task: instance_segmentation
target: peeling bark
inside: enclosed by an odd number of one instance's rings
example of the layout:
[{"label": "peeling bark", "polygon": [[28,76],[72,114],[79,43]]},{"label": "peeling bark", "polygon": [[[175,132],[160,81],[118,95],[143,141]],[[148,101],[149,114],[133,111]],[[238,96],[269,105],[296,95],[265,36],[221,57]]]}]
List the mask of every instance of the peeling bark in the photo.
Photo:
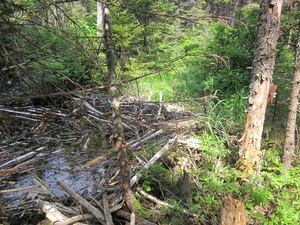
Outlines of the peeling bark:
[{"label": "peeling bark", "polygon": [[298,101],[300,89],[300,24],[299,27],[299,34],[297,45],[295,61],[295,66],[294,75],[292,83],[292,88],[290,100],[289,111],[287,125],[286,130],[285,145],[284,145],[282,162],[284,165],[284,169],[289,169],[291,166],[294,157],[295,151],[295,143],[296,121],[299,101]]},{"label": "peeling bark", "polygon": [[272,82],[273,71],[274,71],[276,47],[279,34],[281,9],[282,8],[283,0],[262,0],[260,19],[258,26],[258,30],[256,46],[254,52],[252,79],[250,87],[249,106],[244,132],[241,139],[241,154],[239,159],[236,164],[236,168],[246,174],[250,174],[258,170],[261,159],[263,155],[262,151],[260,150],[264,123],[270,89]]},{"label": "peeling bark", "polygon": [[[241,139],[240,156],[239,160],[236,163],[236,169],[242,172],[246,175],[250,174],[259,170],[260,163],[264,152],[260,150],[264,123],[267,106],[270,101],[269,93],[272,92],[272,78],[274,69],[276,48],[279,35],[281,10],[283,2],[283,0],[262,0],[261,5],[260,20],[258,26],[258,31],[256,45],[254,52],[254,56],[252,68],[252,79],[250,87],[249,106],[244,132]],[[221,216],[221,225],[246,225],[247,217],[244,207],[245,201],[234,200],[229,196],[223,199],[223,202]]]}]

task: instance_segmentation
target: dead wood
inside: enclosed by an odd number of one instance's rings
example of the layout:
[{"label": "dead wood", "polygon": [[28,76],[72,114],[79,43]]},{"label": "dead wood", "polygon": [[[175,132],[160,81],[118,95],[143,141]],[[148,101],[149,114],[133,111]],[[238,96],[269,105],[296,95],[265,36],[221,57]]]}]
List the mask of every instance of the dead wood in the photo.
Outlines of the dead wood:
[{"label": "dead wood", "polygon": [[85,100],[83,103],[83,107],[84,105],[88,111],[91,112],[95,113],[97,115],[103,115],[105,114],[96,109],[91,105],[87,102]]},{"label": "dead wood", "polygon": [[133,144],[127,149],[132,150],[133,150],[137,148],[137,147],[143,143],[156,137],[162,134],[163,132],[164,134],[164,130],[161,129],[159,130],[153,134],[149,134],[151,135],[141,140],[139,140],[134,144]]},{"label": "dead wood", "polygon": [[246,176],[260,170],[262,158],[264,154],[261,150],[261,146],[262,136],[270,88],[273,78],[274,69],[277,49],[276,48],[280,32],[280,23],[281,9],[283,4],[283,0],[274,0],[271,5],[269,0],[262,0],[260,6],[261,6],[260,17],[258,24],[256,45],[253,51],[254,55],[252,66],[253,67],[252,74],[252,78],[250,86],[249,105],[246,122],[241,140],[240,157],[236,163],[236,167],[239,171],[243,172]]},{"label": "dead wood", "polygon": [[109,207],[107,198],[107,194],[105,191],[103,194],[103,205],[104,213],[106,221],[106,225],[113,225],[113,223]]},{"label": "dead wood", "polygon": [[228,196],[224,198],[222,203],[221,218],[221,225],[246,225],[247,220],[248,216],[244,208],[244,204],[245,202],[244,200],[242,201],[234,199],[233,199],[229,196]]},{"label": "dead wood", "polygon": [[32,157],[40,152],[46,148],[46,146],[41,146],[43,147],[40,147],[34,151],[28,153],[24,155],[18,157],[5,163],[1,165],[0,164],[0,168],[4,168],[11,165],[19,163],[26,160],[27,159],[31,158]]},{"label": "dead wood", "polygon": [[[102,119],[94,116],[102,116],[106,115],[95,108],[87,102],[85,101],[83,104],[91,115],[90,116],[100,121],[105,122],[111,124],[112,124],[112,122],[108,120]],[[122,123],[124,127],[125,128],[129,130],[132,130],[133,131],[137,129],[134,127],[132,127],[123,122]]]},{"label": "dead wood", "polygon": [[39,185],[34,185],[27,187],[12,189],[4,190],[0,190],[0,194],[14,192],[22,191],[32,189],[37,187],[44,186],[41,184],[37,184]]},{"label": "dead wood", "polygon": [[[177,139],[177,137],[176,135],[173,139],[169,140],[167,144],[153,156],[143,168],[144,169],[149,169],[151,165],[155,163],[162,155],[170,149],[170,145],[174,143]],[[138,182],[142,175],[141,173],[138,173],[131,179],[130,184],[132,186],[136,183]]]},{"label": "dead wood", "polygon": [[[40,207],[46,213],[46,217],[54,224],[56,225],[57,224],[62,225],[62,224],[66,225],[71,223],[63,223],[68,220],[71,219],[61,213],[57,208],[57,207],[50,203],[46,201],[43,201],[39,200],[38,203]],[[72,222],[72,224],[77,225],[85,225],[82,223],[76,223]],[[74,222],[76,222],[81,220],[78,220]]]},{"label": "dead wood", "polygon": [[135,213],[133,212],[132,211],[130,221],[130,225],[135,225],[136,224],[135,219]]},{"label": "dead wood", "polygon": [[58,179],[57,184],[65,191],[77,202],[85,208],[91,213],[98,219],[100,223],[105,224],[105,218],[103,214],[96,208],[87,201],[81,196],[77,193],[67,184],[63,181]]},{"label": "dead wood", "polygon": [[[84,101],[71,104],[76,107],[68,111],[64,109],[58,110],[51,108],[26,106],[6,108],[0,116],[4,124],[0,129],[1,141],[1,148],[0,173],[5,176],[1,187],[11,188],[5,192],[17,191],[21,185],[20,191],[28,188],[45,187],[38,183],[28,184],[34,186],[24,187],[22,176],[29,171],[40,170],[50,171],[57,170],[59,177],[61,172],[72,173],[76,172],[75,176],[80,180],[85,171],[91,171],[94,175],[96,164],[105,170],[104,177],[92,183],[92,194],[88,197],[92,200],[92,195],[99,206],[95,205],[105,216],[102,204],[105,200],[103,190],[109,193],[107,200],[109,207],[110,213],[116,212],[125,206],[124,199],[132,202],[132,195],[130,189],[131,168],[128,159],[123,160],[126,155],[127,146],[132,146],[136,148],[141,144],[150,141],[154,138],[163,135],[163,130],[151,129],[152,123],[158,121],[156,116],[160,108],[160,114],[166,122],[165,118],[173,118],[184,114],[181,110],[171,111],[159,104],[143,102],[141,105],[137,100],[133,99],[134,103],[129,102],[125,107],[127,111],[122,113],[120,117],[126,119],[127,126],[122,122],[122,128],[127,130],[122,139],[118,139],[109,127],[113,128],[117,114],[111,113],[107,110],[107,102],[101,102],[102,98],[94,104],[85,104],[85,110],[81,110]],[[94,153],[91,144],[95,129],[99,127],[100,138],[106,138],[111,135],[112,140],[116,140],[114,150],[121,150],[118,155],[119,161],[123,163],[119,168],[120,174],[116,170],[113,158],[104,160],[109,157],[114,157],[115,151],[107,151]],[[16,207],[12,207],[7,199],[6,205],[9,212],[20,216],[20,211],[32,206],[36,197],[43,198],[46,192],[57,194],[55,185],[52,185],[52,181],[44,181],[49,183],[49,190],[30,190],[28,195],[19,199]],[[62,224],[76,221],[83,218],[80,211],[71,213],[58,207],[58,210],[72,218],[59,222]],[[61,162],[71,164],[71,168],[58,168],[51,163],[59,159],[68,160]],[[4,183],[11,175],[17,173],[21,176],[13,183]],[[122,197],[120,189],[127,190],[129,194]],[[74,163],[85,166],[73,169]],[[53,196],[53,201],[60,199],[59,195]],[[128,214],[132,216],[128,221],[134,222],[133,214]],[[125,137],[132,140],[127,144]],[[120,188],[119,185],[121,176],[123,180]],[[112,98],[105,96],[105,101]],[[112,92],[118,90],[114,86]],[[17,187],[7,187],[13,184]],[[32,173],[28,177],[31,181]],[[102,129],[104,123],[106,129]],[[76,159],[76,162],[68,159]],[[24,178],[27,182],[27,174]],[[84,96],[87,100],[89,96]],[[100,222],[104,224],[104,219]]]},{"label": "dead wood", "polygon": [[83,223],[78,223],[76,222],[83,221],[89,219],[95,218],[94,217],[94,216],[90,214],[83,214],[85,215],[80,215],[74,216],[62,222],[56,222],[55,225],[69,225],[76,224],[80,225],[79,224],[83,225]]},{"label": "dead wood", "polygon": [[[131,221],[131,213],[128,212],[123,210],[119,210],[114,213],[114,215],[115,215],[124,219],[128,221]],[[156,224],[149,221],[136,216],[135,219],[136,224],[139,225],[156,225]]]}]

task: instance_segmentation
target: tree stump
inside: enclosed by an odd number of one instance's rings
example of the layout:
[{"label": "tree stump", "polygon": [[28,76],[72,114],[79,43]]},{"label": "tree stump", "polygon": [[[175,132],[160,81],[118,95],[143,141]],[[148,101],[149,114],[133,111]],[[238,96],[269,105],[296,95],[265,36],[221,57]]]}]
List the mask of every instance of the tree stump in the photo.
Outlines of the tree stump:
[{"label": "tree stump", "polygon": [[240,201],[241,200],[232,199],[231,196],[228,196],[224,198],[222,203],[221,218],[221,225],[246,225],[247,218],[247,214],[244,208],[244,204],[245,202],[244,200]]}]

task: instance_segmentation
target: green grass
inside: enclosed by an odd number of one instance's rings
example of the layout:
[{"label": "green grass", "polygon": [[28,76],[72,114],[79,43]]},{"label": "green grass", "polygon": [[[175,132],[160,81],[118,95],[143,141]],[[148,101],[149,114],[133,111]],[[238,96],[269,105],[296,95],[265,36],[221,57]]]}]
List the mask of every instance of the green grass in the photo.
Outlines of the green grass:
[{"label": "green grass", "polygon": [[169,73],[160,73],[160,74],[142,78],[133,83],[128,84],[125,89],[129,94],[138,97],[142,99],[153,101],[159,101],[160,99],[160,95],[162,95],[162,99],[163,101],[174,100],[178,99],[180,95],[176,89],[178,82],[180,82],[177,78],[175,74]]}]

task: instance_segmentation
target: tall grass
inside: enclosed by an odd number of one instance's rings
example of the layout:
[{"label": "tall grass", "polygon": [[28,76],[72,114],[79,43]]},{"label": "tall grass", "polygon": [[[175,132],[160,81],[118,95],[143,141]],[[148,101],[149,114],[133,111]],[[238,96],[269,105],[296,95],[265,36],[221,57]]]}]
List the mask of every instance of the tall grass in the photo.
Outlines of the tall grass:
[{"label": "tall grass", "polygon": [[175,73],[161,73],[160,74],[142,78],[133,83],[128,84],[125,89],[127,93],[141,99],[153,101],[159,101],[160,99],[160,95],[162,95],[162,100],[165,101],[172,100],[176,100],[180,97],[180,93],[176,88],[177,85],[179,81]]}]

